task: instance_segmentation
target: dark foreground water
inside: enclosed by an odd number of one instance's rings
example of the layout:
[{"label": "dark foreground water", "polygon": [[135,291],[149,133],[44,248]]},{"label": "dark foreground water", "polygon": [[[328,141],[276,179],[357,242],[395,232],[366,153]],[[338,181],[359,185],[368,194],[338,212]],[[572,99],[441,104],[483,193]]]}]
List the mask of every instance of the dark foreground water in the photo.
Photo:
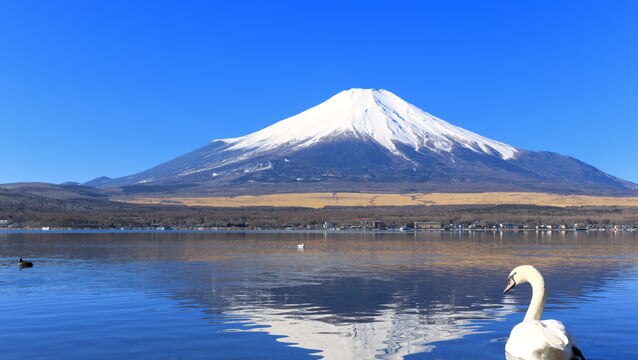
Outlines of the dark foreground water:
[{"label": "dark foreground water", "polygon": [[[393,358],[424,359],[504,359],[504,345],[511,328],[522,319],[532,290],[525,284],[506,296],[501,295],[508,274],[515,265],[534,264],[544,273],[549,294],[544,318],[561,319],[573,333],[588,359],[638,359],[638,233],[593,233],[360,234],[298,234],[70,233],[0,234],[0,357],[8,359],[119,359],[301,359],[312,358],[347,359]],[[35,261],[35,267],[20,271],[16,265],[19,256]],[[297,251],[297,243],[305,243],[304,252]]]}]

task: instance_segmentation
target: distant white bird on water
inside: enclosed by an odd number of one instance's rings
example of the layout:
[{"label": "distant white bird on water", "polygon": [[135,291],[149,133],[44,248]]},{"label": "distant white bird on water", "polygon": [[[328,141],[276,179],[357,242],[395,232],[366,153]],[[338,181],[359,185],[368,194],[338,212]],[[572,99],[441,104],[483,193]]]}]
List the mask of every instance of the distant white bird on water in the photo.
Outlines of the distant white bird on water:
[{"label": "distant white bird on water", "polygon": [[303,251],[304,249],[304,243],[300,243],[302,244],[297,244],[297,250],[299,251]]},{"label": "distant white bird on water", "polygon": [[530,265],[523,265],[515,268],[510,272],[504,294],[517,285],[529,282],[532,288],[532,298],[524,319],[521,323],[517,324],[512,330],[505,347],[507,360],[572,360],[585,359],[581,351],[577,348],[574,340],[560,321],[554,320],[540,320],[545,305],[545,289],[544,278],[537,269]]}]

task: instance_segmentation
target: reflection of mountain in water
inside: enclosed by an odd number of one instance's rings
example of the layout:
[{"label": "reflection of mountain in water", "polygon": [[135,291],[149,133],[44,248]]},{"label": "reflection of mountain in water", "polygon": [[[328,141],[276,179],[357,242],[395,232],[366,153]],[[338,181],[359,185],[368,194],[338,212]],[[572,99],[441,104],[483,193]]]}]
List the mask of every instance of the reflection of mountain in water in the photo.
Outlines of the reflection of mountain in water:
[{"label": "reflection of mountain in water", "polygon": [[429,344],[442,341],[459,339],[479,331],[479,326],[474,320],[499,318],[512,311],[513,306],[494,305],[483,310],[468,310],[448,309],[444,306],[423,311],[403,309],[387,308],[365,321],[346,322],[332,321],[314,312],[315,308],[299,308],[292,312],[284,309],[262,308],[246,308],[231,314],[241,316],[260,326],[247,331],[263,331],[276,336],[284,336],[278,340],[301,348],[318,350],[317,355],[327,359],[365,359],[378,358],[399,359],[410,354],[430,351],[434,346]]}]

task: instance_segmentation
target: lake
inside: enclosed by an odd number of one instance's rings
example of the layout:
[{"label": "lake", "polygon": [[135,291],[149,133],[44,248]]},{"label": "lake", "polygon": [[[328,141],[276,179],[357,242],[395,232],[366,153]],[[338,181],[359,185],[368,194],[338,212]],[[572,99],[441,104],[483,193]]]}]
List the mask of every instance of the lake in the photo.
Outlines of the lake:
[{"label": "lake", "polygon": [[[126,358],[159,359],[348,359],[400,358],[415,359],[504,359],[504,346],[511,328],[522,320],[531,295],[531,288],[525,284],[502,296],[508,273],[516,265],[533,264],[544,274],[548,293],[544,317],[562,320],[574,335],[587,359],[637,359],[638,323],[638,233],[587,232],[426,233],[411,234],[341,233],[99,233],[0,233],[0,346],[3,358],[64,359],[103,359]],[[16,264],[19,256],[34,262],[34,267],[20,270]],[[297,250],[298,243],[304,243],[304,251]]]}]

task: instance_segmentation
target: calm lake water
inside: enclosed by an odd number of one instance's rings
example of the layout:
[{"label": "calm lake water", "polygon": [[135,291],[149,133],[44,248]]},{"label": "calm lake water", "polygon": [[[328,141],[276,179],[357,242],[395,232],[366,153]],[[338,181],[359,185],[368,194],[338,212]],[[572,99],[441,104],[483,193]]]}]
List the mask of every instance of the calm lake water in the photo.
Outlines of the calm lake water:
[{"label": "calm lake water", "polygon": [[[638,233],[538,233],[314,234],[122,233],[0,233],[0,346],[3,358],[64,359],[104,359],[127,358],[158,359],[358,359],[389,358],[426,359],[503,359],[505,343],[511,328],[523,318],[532,290],[525,284],[502,296],[508,272],[516,265],[531,263],[544,273],[548,294],[544,317],[562,320],[575,336],[587,359],[638,359]],[[21,256],[34,262],[35,267],[18,270],[17,259]],[[305,251],[297,251],[297,243],[305,243]]]}]

